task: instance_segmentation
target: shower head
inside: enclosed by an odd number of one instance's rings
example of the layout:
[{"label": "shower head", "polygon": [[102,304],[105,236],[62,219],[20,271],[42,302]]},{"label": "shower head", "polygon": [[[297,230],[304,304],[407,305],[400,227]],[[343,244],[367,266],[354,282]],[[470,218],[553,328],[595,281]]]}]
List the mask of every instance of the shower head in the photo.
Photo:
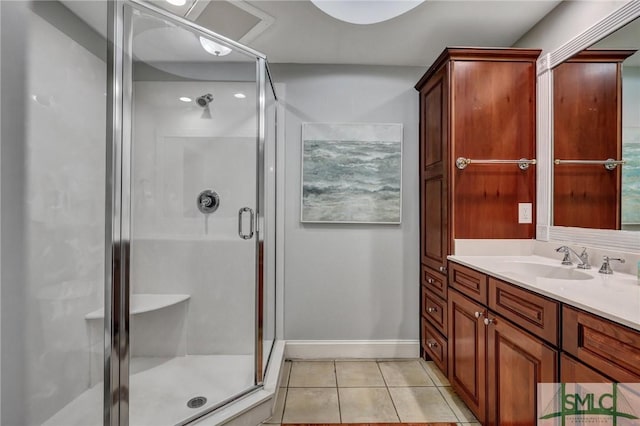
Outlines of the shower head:
[{"label": "shower head", "polygon": [[196,99],[196,103],[201,107],[206,107],[209,103],[213,101],[213,95],[209,93],[199,97]]}]

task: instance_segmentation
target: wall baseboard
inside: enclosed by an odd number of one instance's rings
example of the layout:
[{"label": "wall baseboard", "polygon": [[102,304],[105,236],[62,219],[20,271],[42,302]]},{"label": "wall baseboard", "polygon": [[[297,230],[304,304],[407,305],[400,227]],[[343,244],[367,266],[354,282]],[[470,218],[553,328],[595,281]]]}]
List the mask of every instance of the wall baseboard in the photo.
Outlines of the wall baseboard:
[{"label": "wall baseboard", "polygon": [[286,341],[285,354],[286,359],[333,359],[348,358],[371,359],[412,358],[419,358],[419,340],[291,340]]}]

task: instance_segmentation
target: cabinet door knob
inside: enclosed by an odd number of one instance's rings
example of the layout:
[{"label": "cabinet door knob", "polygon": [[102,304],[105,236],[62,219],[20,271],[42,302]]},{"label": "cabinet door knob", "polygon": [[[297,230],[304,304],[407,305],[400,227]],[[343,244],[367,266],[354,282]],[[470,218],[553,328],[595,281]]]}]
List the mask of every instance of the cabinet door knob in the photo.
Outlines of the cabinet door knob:
[{"label": "cabinet door knob", "polygon": [[437,312],[437,308],[435,307],[428,307],[427,310],[427,312],[432,313]]},{"label": "cabinet door knob", "polygon": [[440,266],[439,269],[440,272],[445,273],[447,270],[448,269],[444,266]]},{"label": "cabinet door knob", "polygon": [[427,283],[432,284],[434,283],[434,279],[432,278],[428,278],[427,281]]},{"label": "cabinet door knob", "polygon": [[494,323],[494,319],[489,318],[485,318],[483,321],[485,326],[487,326]]},{"label": "cabinet door knob", "polygon": [[474,314],[477,319],[481,318],[484,314],[485,313],[481,312],[476,311]]},{"label": "cabinet door knob", "polygon": [[427,346],[430,348],[436,348],[438,346],[436,342],[432,340],[431,340],[427,342]]}]

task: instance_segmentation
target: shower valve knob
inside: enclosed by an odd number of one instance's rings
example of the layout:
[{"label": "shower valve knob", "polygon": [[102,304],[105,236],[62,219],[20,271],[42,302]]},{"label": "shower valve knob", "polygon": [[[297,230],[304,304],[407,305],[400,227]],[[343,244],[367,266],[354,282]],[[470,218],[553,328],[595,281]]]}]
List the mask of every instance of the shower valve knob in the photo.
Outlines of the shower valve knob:
[{"label": "shower valve knob", "polygon": [[218,209],[220,202],[218,194],[212,190],[205,190],[200,193],[197,198],[197,206],[200,212],[204,214],[209,214],[214,212]]}]

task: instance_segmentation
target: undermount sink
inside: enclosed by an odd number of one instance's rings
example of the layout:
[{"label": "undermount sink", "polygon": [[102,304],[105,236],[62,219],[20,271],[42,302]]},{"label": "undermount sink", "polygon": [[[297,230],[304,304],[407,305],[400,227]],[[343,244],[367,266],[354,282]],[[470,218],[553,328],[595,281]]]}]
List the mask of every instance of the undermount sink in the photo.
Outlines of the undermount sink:
[{"label": "undermount sink", "polygon": [[588,280],[593,279],[593,276],[587,273],[578,270],[573,267],[568,267],[548,265],[539,263],[525,262],[504,262],[500,268],[500,272],[506,275],[516,275],[551,279],[566,280]]}]

